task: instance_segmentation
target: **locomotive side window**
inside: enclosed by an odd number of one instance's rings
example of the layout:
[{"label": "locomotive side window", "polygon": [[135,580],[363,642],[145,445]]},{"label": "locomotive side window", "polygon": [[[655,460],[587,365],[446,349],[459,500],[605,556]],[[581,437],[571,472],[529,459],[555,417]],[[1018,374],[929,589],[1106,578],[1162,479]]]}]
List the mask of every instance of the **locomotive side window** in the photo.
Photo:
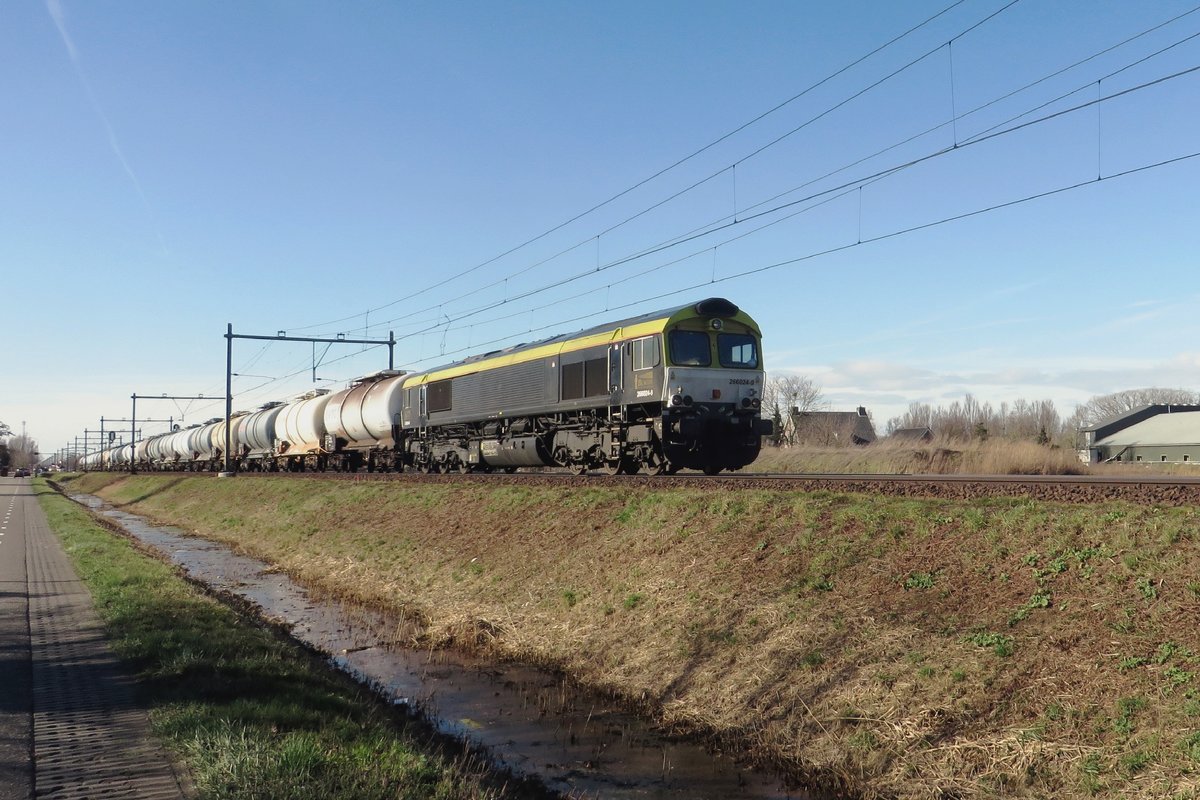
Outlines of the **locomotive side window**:
[{"label": "locomotive side window", "polygon": [[608,374],[606,357],[602,357],[585,361],[561,365],[561,399],[565,401],[608,394],[607,385]]},{"label": "locomotive side window", "polygon": [[428,413],[447,411],[451,410],[452,404],[452,397],[451,380],[447,379],[427,384],[426,399],[426,405]]},{"label": "locomotive side window", "polygon": [[717,336],[720,366],[728,368],[758,368],[758,358],[756,342],[753,336],[744,334],[721,334]]},{"label": "locomotive side window", "polygon": [[607,357],[592,359],[585,362],[585,396],[591,397],[609,394],[608,385],[608,372]]},{"label": "locomotive side window", "polygon": [[657,336],[649,336],[632,341],[632,356],[633,370],[636,371],[653,368],[659,364],[660,360]]},{"label": "locomotive side window", "polygon": [[710,366],[711,358],[708,333],[695,331],[674,330],[669,333],[669,340],[671,363],[680,366]]}]

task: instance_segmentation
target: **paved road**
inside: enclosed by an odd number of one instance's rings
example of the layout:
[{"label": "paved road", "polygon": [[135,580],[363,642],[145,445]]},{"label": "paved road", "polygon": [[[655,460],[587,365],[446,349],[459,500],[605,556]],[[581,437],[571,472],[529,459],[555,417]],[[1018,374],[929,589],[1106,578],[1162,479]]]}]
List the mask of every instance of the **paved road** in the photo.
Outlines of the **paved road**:
[{"label": "paved road", "polygon": [[106,642],[89,594],[78,579],[56,537],[50,531],[29,479],[0,478],[0,800],[107,798],[150,800],[185,797],[166,753],[151,739],[146,712],[136,704],[131,680],[121,671]]}]

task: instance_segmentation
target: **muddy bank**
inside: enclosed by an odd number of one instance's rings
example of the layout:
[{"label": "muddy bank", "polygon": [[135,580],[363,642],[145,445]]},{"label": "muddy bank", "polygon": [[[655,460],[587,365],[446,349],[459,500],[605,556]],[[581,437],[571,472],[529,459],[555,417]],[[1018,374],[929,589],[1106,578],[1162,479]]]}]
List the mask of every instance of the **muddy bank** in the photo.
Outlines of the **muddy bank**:
[{"label": "muddy bank", "polygon": [[1200,663],[1200,517],[1194,507],[1160,508],[1110,502],[1081,506],[1034,502],[1027,499],[939,500],[763,488],[711,493],[698,488],[501,486],[415,483],[364,484],[266,478],[245,481],[204,478],[94,476],[78,483],[131,510],[174,523],[272,563],[310,587],[416,620],[422,646],[456,644],[486,654],[552,666],[589,685],[620,694],[678,730],[713,735],[824,787],[847,787],[864,796],[955,796],[1162,797],[1186,790],[1200,764],[1200,703],[1195,676]]},{"label": "muddy bank", "polygon": [[582,689],[558,675],[521,664],[500,664],[443,650],[419,650],[402,644],[413,640],[413,622],[329,599],[319,600],[265,562],[236,554],[223,545],[188,535],[178,528],[151,525],[141,517],[111,507],[95,496],[74,494],[70,497],[116,523],[140,543],[156,551],[215,592],[247,602],[308,647],[326,654],[335,666],[371,686],[390,703],[407,707],[433,724],[442,733],[472,742],[519,776],[537,778],[550,789],[571,797],[690,799],[811,800],[817,796],[788,789],[781,780],[694,744],[667,736],[599,694]]}]

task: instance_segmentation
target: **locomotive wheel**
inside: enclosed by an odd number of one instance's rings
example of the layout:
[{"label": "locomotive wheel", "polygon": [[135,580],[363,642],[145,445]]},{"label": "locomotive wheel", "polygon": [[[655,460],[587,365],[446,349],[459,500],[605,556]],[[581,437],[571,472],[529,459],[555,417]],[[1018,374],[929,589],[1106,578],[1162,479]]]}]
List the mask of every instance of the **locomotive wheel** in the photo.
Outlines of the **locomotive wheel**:
[{"label": "locomotive wheel", "polygon": [[714,465],[706,465],[703,469],[704,474],[708,476],[714,476],[718,474],[722,471],[722,467]]},{"label": "locomotive wheel", "polygon": [[651,466],[650,469],[651,474],[656,475],[673,475],[677,473],[679,469],[679,467],[672,464],[668,461],[664,460]]},{"label": "locomotive wheel", "polygon": [[617,459],[612,461],[606,461],[604,465],[605,472],[609,475],[618,475],[635,474],[639,468],[639,464],[637,460],[627,455],[624,455]]}]

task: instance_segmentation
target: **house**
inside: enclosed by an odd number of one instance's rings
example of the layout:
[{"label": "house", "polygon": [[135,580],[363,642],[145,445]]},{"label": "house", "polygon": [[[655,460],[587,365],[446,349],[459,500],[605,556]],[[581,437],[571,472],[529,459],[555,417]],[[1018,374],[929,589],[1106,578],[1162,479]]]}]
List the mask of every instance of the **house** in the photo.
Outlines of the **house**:
[{"label": "house", "polygon": [[893,431],[888,437],[888,441],[917,444],[931,442],[934,437],[932,430],[927,426],[920,427],[904,428]]},{"label": "house", "polygon": [[1182,463],[1200,460],[1200,405],[1150,404],[1081,430],[1084,439],[1079,458],[1088,463],[1117,462],[1153,462]]},{"label": "house", "polygon": [[834,446],[864,445],[875,441],[877,437],[866,408],[861,406],[852,412],[827,412],[801,411],[797,408],[791,409],[790,418],[793,430],[793,440],[795,444]]}]

